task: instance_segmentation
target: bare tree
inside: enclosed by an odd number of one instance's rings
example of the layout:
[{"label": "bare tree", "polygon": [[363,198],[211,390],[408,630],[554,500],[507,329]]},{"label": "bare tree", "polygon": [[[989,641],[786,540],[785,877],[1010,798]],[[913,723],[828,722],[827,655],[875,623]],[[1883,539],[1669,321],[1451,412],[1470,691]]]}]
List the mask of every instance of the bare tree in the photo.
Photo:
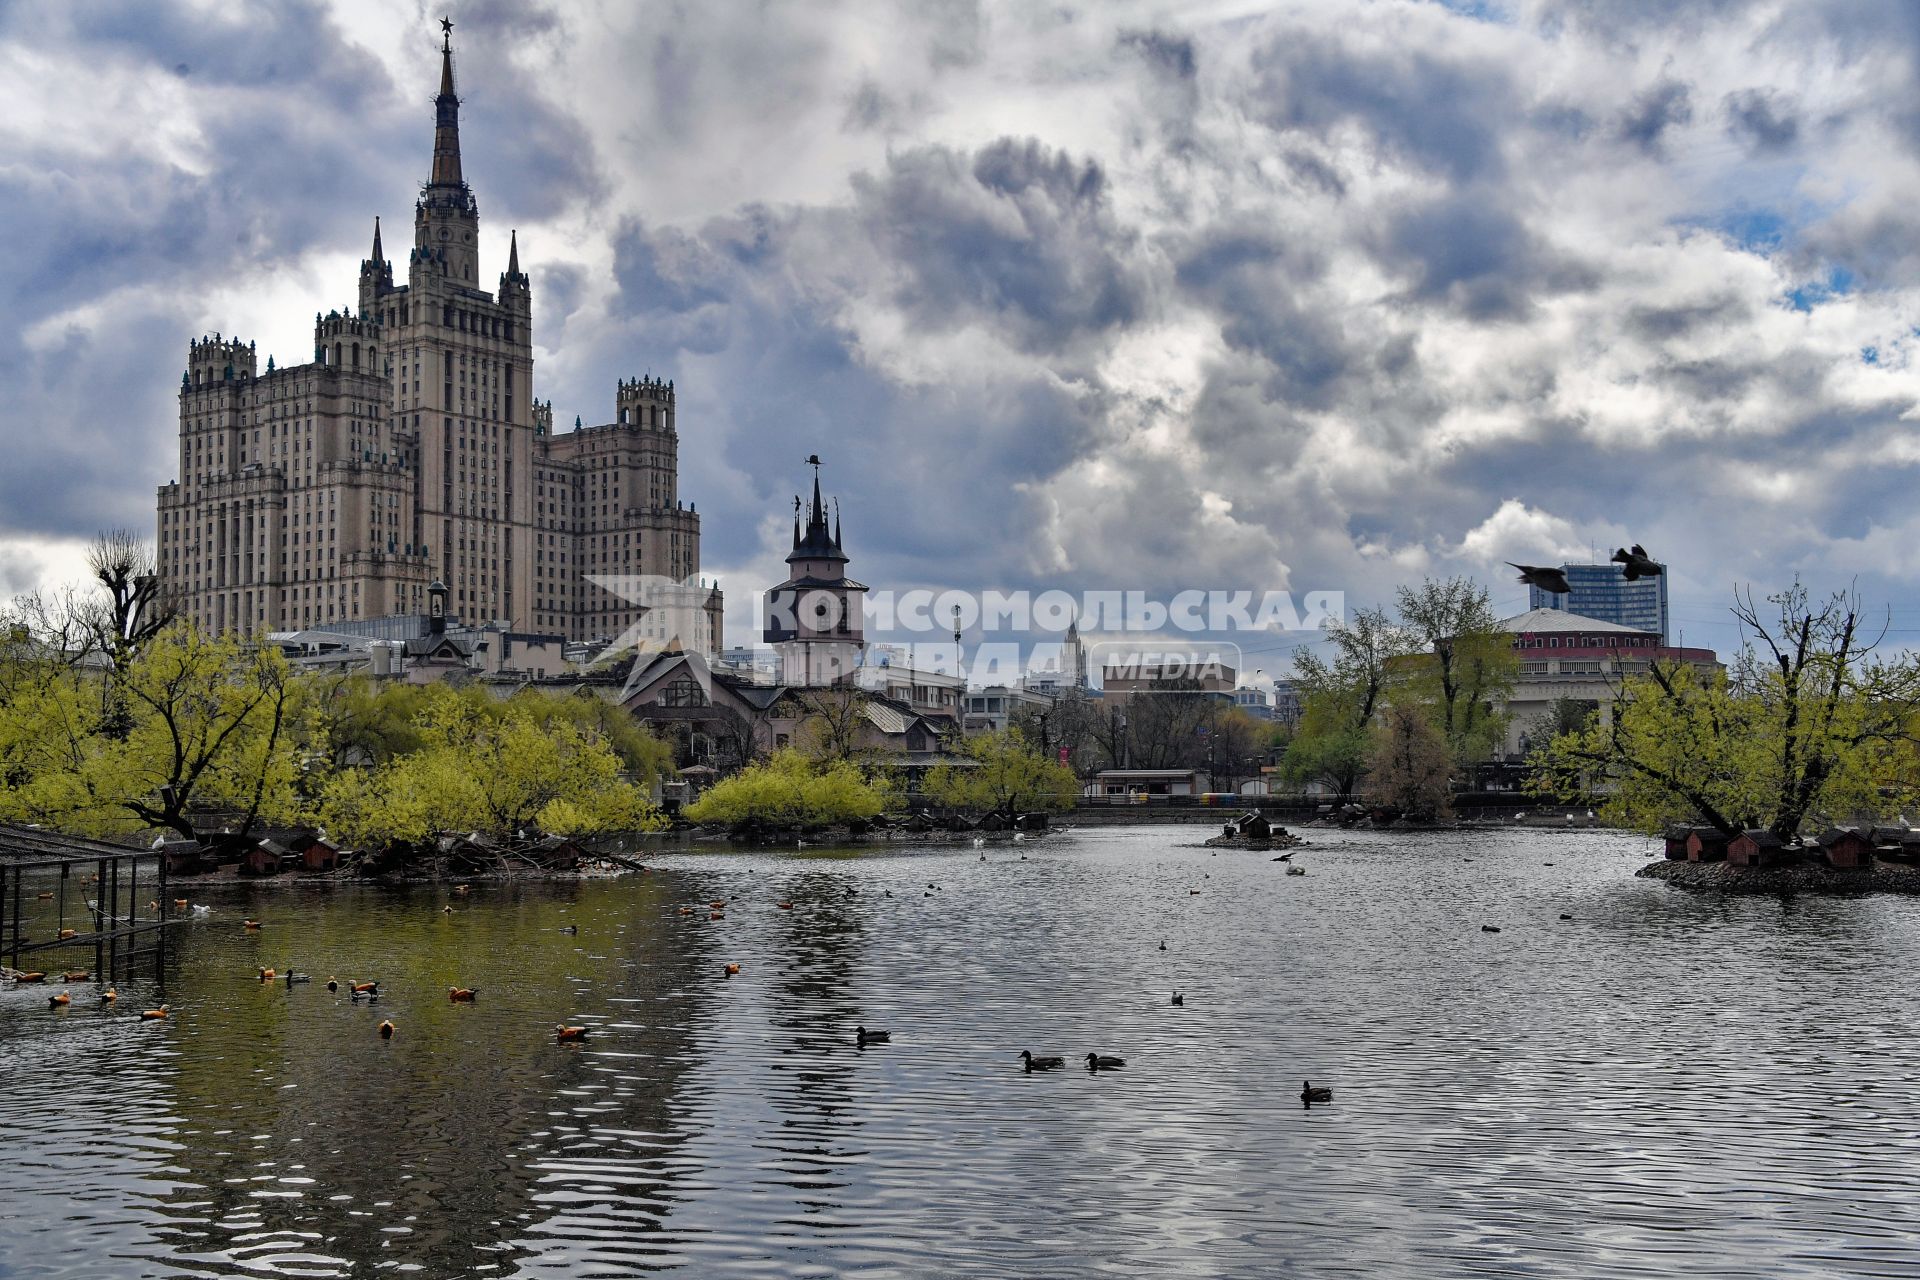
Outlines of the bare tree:
[{"label": "bare tree", "polygon": [[870,695],[850,686],[796,691],[791,696],[801,712],[797,743],[804,754],[817,761],[854,761],[862,752],[862,738],[868,723],[867,712]]},{"label": "bare tree", "polygon": [[153,547],[128,529],[114,529],[99,533],[86,551],[89,570],[106,594],[89,613],[96,646],[118,666],[178,616],[177,606],[160,578]]}]

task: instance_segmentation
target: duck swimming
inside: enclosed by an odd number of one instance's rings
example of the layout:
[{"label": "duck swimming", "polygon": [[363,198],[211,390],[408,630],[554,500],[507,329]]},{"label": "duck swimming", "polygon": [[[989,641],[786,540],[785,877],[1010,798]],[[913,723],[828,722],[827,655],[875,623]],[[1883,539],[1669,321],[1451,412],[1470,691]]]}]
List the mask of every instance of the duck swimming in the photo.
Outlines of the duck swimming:
[{"label": "duck swimming", "polygon": [[572,1042],[583,1041],[587,1038],[588,1030],[585,1026],[569,1026],[562,1024],[556,1024],[554,1029],[557,1042]]},{"label": "duck swimming", "polygon": [[378,1027],[379,1036],[383,1039],[391,1039],[395,1031],[395,1027],[391,1020],[383,1020]]},{"label": "duck swimming", "polygon": [[71,998],[70,993],[63,991],[55,995],[48,997],[49,1008],[56,1010],[71,1005]]},{"label": "duck swimming", "polygon": [[729,978],[739,975],[742,971],[741,966],[737,963],[727,963],[724,967],[723,976]]},{"label": "duck swimming", "polygon": [[1329,1087],[1316,1087],[1303,1080],[1303,1086],[1300,1096],[1302,1104],[1316,1102],[1331,1102],[1333,1098],[1333,1090]]},{"label": "duck swimming", "polygon": [[1117,1057],[1089,1053],[1086,1057],[1088,1071],[1108,1070],[1120,1068],[1125,1066],[1125,1060]]},{"label": "duck swimming", "polygon": [[892,1032],[884,1030],[869,1030],[863,1026],[856,1026],[856,1043],[862,1046],[867,1044],[890,1043]]},{"label": "duck swimming", "polygon": [[1177,991],[1172,994],[1171,1001],[1171,1005],[1176,1006],[1184,1006],[1184,998],[1181,992]]},{"label": "duck swimming", "polygon": [[141,1020],[160,1020],[169,1017],[170,1005],[164,1004],[155,1009],[144,1010],[139,1016]]},{"label": "duck swimming", "polygon": [[1060,1069],[1064,1067],[1064,1058],[1057,1056],[1034,1057],[1029,1051],[1023,1050],[1019,1056],[1023,1061],[1025,1070],[1030,1072]]},{"label": "duck swimming", "polygon": [[449,1001],[454,1003],[473,1002],[477,995],[477,988],[472,989],[457,987],[449,987],[448,992]]}]

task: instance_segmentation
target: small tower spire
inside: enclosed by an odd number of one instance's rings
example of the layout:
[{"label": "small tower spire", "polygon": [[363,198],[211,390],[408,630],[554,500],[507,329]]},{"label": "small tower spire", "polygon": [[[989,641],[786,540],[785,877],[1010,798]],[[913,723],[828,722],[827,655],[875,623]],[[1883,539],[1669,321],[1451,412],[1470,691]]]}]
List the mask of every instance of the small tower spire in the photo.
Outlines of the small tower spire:
[{"label": "small tower spire", "polygon": [[510,232],[510,256],[506,274],[511,278],[519,278],[520,272],[517,250],[517,228]]},{"label": "small tower spire", "polygon": [[377,264],[385,260],[382,246],[380,217],[376,214],[372,245],[371,260]]}]

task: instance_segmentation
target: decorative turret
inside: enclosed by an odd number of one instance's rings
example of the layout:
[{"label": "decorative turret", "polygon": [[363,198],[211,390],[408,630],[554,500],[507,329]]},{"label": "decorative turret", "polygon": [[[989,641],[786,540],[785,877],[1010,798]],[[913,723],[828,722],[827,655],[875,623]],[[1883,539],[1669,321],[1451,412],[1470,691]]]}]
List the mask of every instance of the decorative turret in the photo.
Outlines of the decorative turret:
[{"label": "decorative turret", "polygon": [[636,379],[619,381],[617,393],[617,421],[619,425],[661,430],[670,433],[674,432],[674,386],[672,380],[658,380],[649,375]]},{"label": "decorative turret", "polygon": [[516,229],[510,233],[509,259],[506,271],[500,276],[498,294],[501,304],[531,319],[531,295],[529,278],[520,268]]},{"label": "decorative turret", "polygon": [[342,311],[332,311],[323,316],[317,316],[315,326],[315,363],[338,369],[373,372],[382,371],[378,349],[382,327],[372,317],[358,317]]},{"label": "decorative turret", "polygon": [[393,289],[392,267],[384,255],[379,217],[376,216],[370,257],[361,262],[359,286],[359,307],[362,312],[372,312],[381,295]]},{"label": "decorative turret", "polygon": [[256,351],[253,342],[242,343],[239,339],[225,339],[217,333],[190,343],[188,368],[183,376],[183,390],[251,380],[256,374]]}]

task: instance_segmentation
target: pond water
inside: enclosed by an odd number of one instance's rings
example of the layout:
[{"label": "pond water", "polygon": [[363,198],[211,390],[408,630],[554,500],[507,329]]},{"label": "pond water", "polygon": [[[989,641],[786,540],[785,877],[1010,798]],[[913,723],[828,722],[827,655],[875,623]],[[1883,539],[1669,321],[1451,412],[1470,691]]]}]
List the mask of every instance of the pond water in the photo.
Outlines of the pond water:
[{"label": "pond water", "polygon": [[[84,986],[66,1012],[49,1013],[44,989],[0,990],[0,1276],[626,1276],[667,1268],[703,1276],[1803,1276],[1920,1274],[1918,901],[1712,900],[1632,878],[1652,843],[1606,832],[1313,833],[1296,877],[1265,855],[1200,849],[1207,827],[1090,828],[991,847],[672,853],[650,875],[579,884],[443,889],[186,888],[213,911],[179,930],[162,992],[138,983],[105,1015]],[[327,994],[327,976],[381,980],[377,1006]],[[1023,1074],[1020,1049],[1069,1058],[1066,1071]],[[260,984],[259,965],[312,972],[313,985]],[[1302,1078],[1333,1087],[1334,1103],[1302,1108]],[[1072,1062],[1093,1050],[1127,1059],[1097,1076]],[[586,1044],[555,1044],[555,1022],[591,1027]],[[859,1023],[891,1031],[891,1044],[856,1046]],[[133,1014],[165,998],[174,1016],[143,1024]],[[479,987],[475,1004],[449,1003],[451,984]]]}]

